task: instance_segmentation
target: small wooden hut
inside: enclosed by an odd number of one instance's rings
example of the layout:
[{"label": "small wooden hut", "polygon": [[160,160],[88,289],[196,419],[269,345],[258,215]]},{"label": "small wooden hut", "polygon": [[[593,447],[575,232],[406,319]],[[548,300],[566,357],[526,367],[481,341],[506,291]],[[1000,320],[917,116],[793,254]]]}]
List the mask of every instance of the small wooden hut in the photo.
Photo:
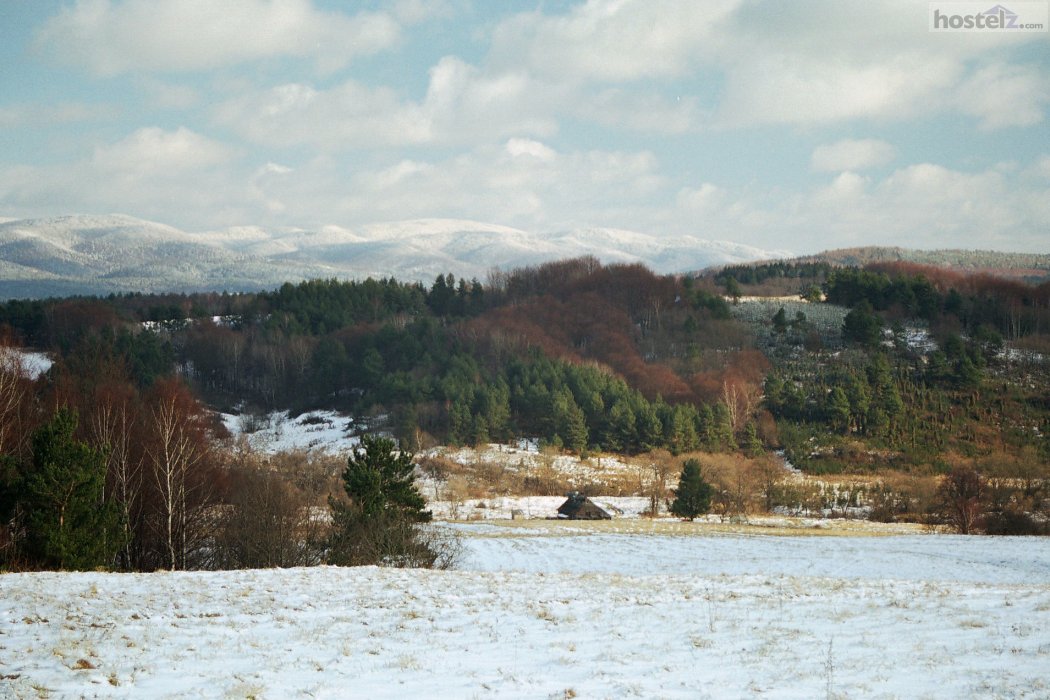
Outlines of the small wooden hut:
[{"label": "small wooden hut", "polygon": [[612,519],[612,515],[607,511],[593,502],[587,497],[577,492],[572,492],[567,495],[567,500],[558,509],[558,517],[563,519],[582,520],[605,520]]}]

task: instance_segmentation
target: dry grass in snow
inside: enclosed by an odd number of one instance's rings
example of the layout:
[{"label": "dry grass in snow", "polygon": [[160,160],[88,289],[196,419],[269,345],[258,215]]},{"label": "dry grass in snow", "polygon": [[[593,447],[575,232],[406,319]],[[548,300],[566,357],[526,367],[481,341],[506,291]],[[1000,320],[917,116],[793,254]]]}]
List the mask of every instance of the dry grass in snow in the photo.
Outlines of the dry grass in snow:
[{"label": "dry grass in snow", "polygon": [[465,535],[467,553],[461,570],[451,572],[326,568],[214,573],[98,574],[7,574],[0,578],[0,697],[175,697],[678,698],[1036,698],[1050,695],[1050,554],[1043,540],[928,536],[867,538],[626,535],[580,529],[556,537],[489,524],[455,526]]}]

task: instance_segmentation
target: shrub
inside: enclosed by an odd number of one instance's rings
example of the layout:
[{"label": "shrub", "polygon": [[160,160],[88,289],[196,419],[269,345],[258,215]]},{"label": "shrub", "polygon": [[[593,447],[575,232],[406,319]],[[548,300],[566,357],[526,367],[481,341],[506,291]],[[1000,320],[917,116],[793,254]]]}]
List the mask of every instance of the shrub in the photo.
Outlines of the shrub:
[{"label": "shrub", "polygon": [[972,467],[957,467],[943,477],[938,490],[938,513],[944,523],[959,534],[970,534],[977,531],[984,506],[985,482],[982,476]]},{"label": "shrub", "polygon": [[1045,535],[1049,533],[1047,523],[1037,521],[1029,514],[1017,509],[1010,509],[990,514],[985,519],[985,533],[989,535],[1014,536],[1024,536]]},{"label": "shrub", "polygon": [[329,524],[325,518],[321,518],[312,507],[309,497],[277,474],[248,467],[235,471],[232,476],[233,487],[229,504],[225,508],[215,543],[217,564],[224,568],[254,568],[308,566],[320,563]]}]

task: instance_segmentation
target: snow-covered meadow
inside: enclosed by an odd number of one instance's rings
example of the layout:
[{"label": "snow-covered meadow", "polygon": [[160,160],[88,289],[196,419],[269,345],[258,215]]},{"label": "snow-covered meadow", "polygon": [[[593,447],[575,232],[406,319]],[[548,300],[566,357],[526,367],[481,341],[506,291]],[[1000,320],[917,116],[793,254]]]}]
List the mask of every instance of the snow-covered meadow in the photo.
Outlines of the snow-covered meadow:
[{"label": "snow-covered meadow", "polygon": [[924,535],[875,537],[725,535],[691,524],[670,535],[553,523],[456,524],[466,550],[455,572],[328,568],[210,573],[104,574],[11,574],[0,576],[0,697],[288,697],[747,698],[1037,698],[1050,696],[1050,548],[1045,540]]}]

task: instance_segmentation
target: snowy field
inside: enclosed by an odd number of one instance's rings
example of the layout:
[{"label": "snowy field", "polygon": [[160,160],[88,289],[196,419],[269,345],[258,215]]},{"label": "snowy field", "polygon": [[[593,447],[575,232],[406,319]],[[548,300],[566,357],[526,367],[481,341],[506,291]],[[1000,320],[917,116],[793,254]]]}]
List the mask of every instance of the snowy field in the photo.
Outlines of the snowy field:
[{"label": "snowy field", "polygon": [[97,574],[12,574],[0,576],[0,697],[413,698],[1045,698],[1050,696],[1050,549],[1046,540],[935,536],[873,537],[662,536],[600,532],[554,523],[529,527],[480,523],[454,526],[464,536],[465,555],[459,570],[449,572],[327,568],[215,573]]}]

